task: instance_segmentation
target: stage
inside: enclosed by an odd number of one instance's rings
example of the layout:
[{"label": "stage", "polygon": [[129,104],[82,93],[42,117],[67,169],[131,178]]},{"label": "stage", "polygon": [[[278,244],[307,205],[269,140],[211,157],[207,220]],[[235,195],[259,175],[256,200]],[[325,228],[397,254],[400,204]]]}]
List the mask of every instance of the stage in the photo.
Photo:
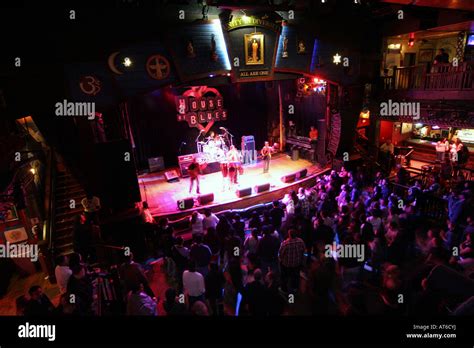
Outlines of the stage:
[{"label": "stage", "polygon": [[[244,166],[244,174],[239,177],[239,184],[232,190],[223,190],[223,178],[221,172],[214,173],[200,176],[200,194],[214,193],[214,201],[206,205],[199,206],[196,202],[193,208],[179,211],[177,201],[191,196],[197,198],[194,187],[193,194],[189,194],[190,178],[182,178],[177,182],[167,182],[163,172],[146,174],[139,177],[140,188],[142,199],[147,201],[152,215],[157,218],[164,217],[175,220],[188,215],[193,211],[207,207],[216,212],[231,209],[240,209],[264,202],[282,198],[284,194],[301,186],[309,186],[314,184],[317,176],[329,170],[303,159],[295,161],[285,154],[277,154],[272,159],[269,173],[263,173],[263,162]],[[270,183],[270,190],[259,193],[252,192],[250,196],[241,198],[237,197],[235,190],[266,184]],[[285,176],[305,169],[308,171],[306,177],[286,184],[280,179]]]}]

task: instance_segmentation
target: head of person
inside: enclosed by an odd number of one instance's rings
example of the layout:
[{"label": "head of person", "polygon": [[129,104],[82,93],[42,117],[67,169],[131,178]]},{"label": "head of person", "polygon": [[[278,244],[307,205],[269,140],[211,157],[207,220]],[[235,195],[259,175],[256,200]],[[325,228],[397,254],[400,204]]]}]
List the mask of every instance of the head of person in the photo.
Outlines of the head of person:
[{"label": "head of person", "polygon": [[261,270],[257,268],[257,269],[254,270],[254,277],[255,281],[260,282],[262,281],[263,275]]},{"label": "head of person", "polygon": [[294,239],[297,238],[297,231],[295,229],[291,229],[288,231],[288,235],[290,239]]},{"label": "head of person", "polygon": [[142,204],[143,209],[149,209],[149,205],[148,205],[147,201],[143,201]]},{"label": "head of person", "polygon": [[201,235],[198,234],[193,237],[195,243],[198,244],[202,243],[203,239]]},{"label": "head of person", "polygon": [[253,230],[252,228],[251,234],[254,239],[258,239],[258,234],[259,236],[258,229],[254,228]]},{"label": "head of person", "polygon": [[208,208],[204,210],[204,214],[206,217],[210,217],[212,213],[210,209],[209,210]]},{"label": "head of person", "polygon": [[56,261],[56,265],[61,266],[68,266],[68,257],[65,255],[61,255],[57,257]]},{"label": "head of person", "polygon": [[191,272],[196,272],[196,266],[194,262],[190,261],[188,264],[188,271]]},{"label": "head of person", "polygon": [[279,206],[280,204],[278,200],[274,200],[272,204],[274,208],[280,207]]},{"label": "head of person", "polygon": [[135,294],[143,292],[144,288],[144,286],[142,282],[138,282],[140,283],[136,283],[131,286],[130,289],[133,294]]},{"label": "head of person", "polygon": [[28,292],[28,293],[31,299],[35,301],[40,299],[43,294],[43,290],[40,285],[35,285],[31,287],[30,288]]},{"label": "head of person", "polygon": [[169,221],[168,220],[167,218],[161,218],[159,222],[159,226],[163,228],[167,226],[168,226]]},{"label": "head of person", "polygon": [[181,246],[183,246],[184,242],[183,238],[181,237],[177,237],[176,240],[176,245]]},{"label": "head of person", "polygon": [[92,200],[94,196],[93,195],[91,192],[89,192],[86,194],[86,198],[89,200]]},{"label": "head of person", "polygon": [[196,301],[193,305],[192,304],[191,311],[194,315],[199,316],[209,316],[209,310],[207,306],[204,302],[200,301]]},{"label": "head of person", "polygon": [[267,141],[266,140],[264,144],[267,148],[269,146],[269,142]]},{"label": "head of person", "polygon": [[438,54],[442,55],[443,54],[445,53],[445,49],[443,48],[439,48],[438,50]]},{"label": "head of person", "polygon": [[231,145],[230,148],[231,152],[233,150],[237,150],[236,149],[235,145]]},{"label": "head of person", "polygon": [[209,264],[209,270],[214,273],[217,272],[218,272],[219,268],[218,269],[218,264],[214,262],[213,262]]}]

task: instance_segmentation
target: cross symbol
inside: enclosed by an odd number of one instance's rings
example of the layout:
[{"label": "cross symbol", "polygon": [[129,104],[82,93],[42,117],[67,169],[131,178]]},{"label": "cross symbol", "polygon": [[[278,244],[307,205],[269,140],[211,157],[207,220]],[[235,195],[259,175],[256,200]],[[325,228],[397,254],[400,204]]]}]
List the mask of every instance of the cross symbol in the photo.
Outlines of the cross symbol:
[{"label": "cross symbol", "polygon": [[163,57],[159,55],[155,55],[155,56],[150,57],[147,62],[146,67],[149,74],[152,78],[160,80],[166,78],[169,74],[169,64],[167,60]]},{"label": "cross symbol", "polygon": [[333,56],[333,63],[337,65],[340,63],[341,63],[341,57],[337,52],[336,55]]}]

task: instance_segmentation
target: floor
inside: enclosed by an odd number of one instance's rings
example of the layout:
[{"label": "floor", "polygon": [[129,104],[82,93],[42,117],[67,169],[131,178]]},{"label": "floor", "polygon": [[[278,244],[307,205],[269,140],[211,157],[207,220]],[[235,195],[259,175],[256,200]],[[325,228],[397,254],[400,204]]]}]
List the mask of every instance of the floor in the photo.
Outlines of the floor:
[{"label": "floor", "polygon": [[[271,190],[289,186],[281,181],[282,176],[308,168],[308,176],[318,168],[310,162],[302,159],[293,162],[287,155],[282,154],[277,157],[272,159],[270,166],[270,173],[263,174],[263,161],[253,165],[244,166],[244,174],[239,177],[239,186],[224,190],[224,184],[222,176],[220,172],[200,176],[200,188],[201,194],[214,193],[214,203],[221,204],[239,200],[235,193],[235,189],[251,187],[267,183],[271,184]],[[163,173],[154,173],[144,175],[139,177],[140,188],[142,197],[148,202],[152,215],[164,215],[174,213],[178,211],[177,204],[178,200],[189,197],[189,178],[182,178],[177,182],[168,183],[165,179]]]}]

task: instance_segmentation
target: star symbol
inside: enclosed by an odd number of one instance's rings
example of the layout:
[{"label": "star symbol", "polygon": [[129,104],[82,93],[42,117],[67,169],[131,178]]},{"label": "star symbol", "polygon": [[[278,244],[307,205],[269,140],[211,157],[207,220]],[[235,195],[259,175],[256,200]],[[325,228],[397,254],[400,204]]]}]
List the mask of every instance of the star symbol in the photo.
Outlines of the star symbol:
[{"label": "star symbol", "polygon": [[333,56],[333,63],[337,65],[340,63],[341,63],[341,57],[337,52],[336,55]]}]

